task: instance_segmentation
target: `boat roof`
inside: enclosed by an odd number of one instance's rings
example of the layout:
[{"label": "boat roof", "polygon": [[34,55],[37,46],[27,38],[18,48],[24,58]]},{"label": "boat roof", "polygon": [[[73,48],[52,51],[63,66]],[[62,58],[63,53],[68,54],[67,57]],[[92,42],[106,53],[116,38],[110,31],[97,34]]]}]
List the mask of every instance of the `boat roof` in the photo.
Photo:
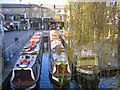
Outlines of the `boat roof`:
[{"label": "boat roof", "polygon": [[79,55],[84,56],[96,56],[96,54],[92,52],[87,51],[84,51],[80,52],[75,52],[76,55],[81,56]]},{"label": "boat roof", "polygon": [[[31,68],[35,63],[37,59],[37,54],[35,55],[31,55],[27,54],[25,55],[21,55],[17,61],[14,67],[15,68]],[[30,63],[28,62],[24,63],[23,61],[22,65],[20,60],[23,60],[27,58],[26,57],[26,56],[30,58],[26,59],[28,60],[30,61]],[[18,65],[18,66],[17,67],[17,65]]]},{"label": "boat roof", "polygon": [[[29,51],[26,51],[26,49],[24,49],[25,48],[29,46],[30,44],[30,42],[27,43],[23,49],[22,51],[21,54],[25,54],[34,53],[39,53],[40,48],[40,44],[42,40],[42,38],[41,39],[40,37],[39,42],[37,42],[36,47],[33,49]],[[43,33],[36,32],[35,34],[34,32],[33,38],[35,35],[36,34],[37,34],[41,37],[42,37],[42,34]]]},{"label": "boat roof", "polygon": [[68,62],[68,58],[66,56],[65,52],[61,52],[61,55],[57,55],[56,53],[52,53],[52,57],[54,61],[57,59],[57,62]]},{"label": "boat roof", "polygon": [[50,37],[50,41],[55,40],[60,40],[59,36],[58,35],[55,30],[50,31],[50,35],[49,33]]},{"label": "boat roof", "polygon": [[[24,49],[21,51],[21,54],[25,54],[34,53],[39,53],[40,47],[40,45],[41,41],[38,43],[37,43],[35,48],[29,51],[27,51]],[[30,44],[31,43],[27,43],[24,48],[25,48],[29,46]]]},{"label": "boat roof", "polygon": [[61,48],[64,48],[63,45],[62,45],[60,40],[54,40],[52,41],[51,42],[51,49],[55,48],[57,45],[61,45]]}]

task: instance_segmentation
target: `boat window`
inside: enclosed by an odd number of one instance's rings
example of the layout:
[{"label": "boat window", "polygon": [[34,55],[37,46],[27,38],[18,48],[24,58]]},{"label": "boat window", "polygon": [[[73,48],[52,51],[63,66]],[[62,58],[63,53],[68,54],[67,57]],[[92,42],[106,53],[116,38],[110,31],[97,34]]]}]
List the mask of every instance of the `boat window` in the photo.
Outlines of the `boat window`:
[{"label": "boat window", "polygon": [[26,59],[29,59],[31,57],[29,56],[25,56]]},{"label": "boat window", "polygon": [[61,52],[65,52],[65,49],[61,49]]},{"label": "boat window", "polygon": [[95,60],[95,57],[81,57],[81,60]]},{"label": "boat window", "polygon": [[52,49],[51,51],[55,53],[56,51],[56,49]]}]

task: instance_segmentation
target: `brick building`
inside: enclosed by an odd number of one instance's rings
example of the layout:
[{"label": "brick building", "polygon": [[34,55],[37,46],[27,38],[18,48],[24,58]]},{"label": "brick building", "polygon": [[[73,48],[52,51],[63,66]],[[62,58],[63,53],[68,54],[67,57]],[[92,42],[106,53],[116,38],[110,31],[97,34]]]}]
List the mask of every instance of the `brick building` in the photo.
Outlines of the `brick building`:
[{"label": "brick building", "polygon": [[45,20],[49,22],[50,21],[55,19],[54,12],[55,14],[54,10],[53,10],[49,8],[43,7],[38,5],[32,4],[0,4],[0,6],[2,6],[1,10],[0,8],[0,13],[2,13],[5,17],[5,22],[4,24],[8,26],[8,27],[12,25],[13,26],[15,27],[13,28],[24,29],[26,28],[27,29],[30,27],[35,27],[40,28],[41,23],[42,25],[42,18],[44,18],[43,20]]}]

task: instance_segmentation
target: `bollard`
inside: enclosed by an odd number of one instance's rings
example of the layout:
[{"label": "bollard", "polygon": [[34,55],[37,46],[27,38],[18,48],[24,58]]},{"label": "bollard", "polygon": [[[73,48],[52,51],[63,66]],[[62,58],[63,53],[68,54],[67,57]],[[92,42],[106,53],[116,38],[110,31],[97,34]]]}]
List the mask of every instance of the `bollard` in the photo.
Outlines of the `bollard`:
[{"label": "bollard", "polygon": [[18,39],[16,36],[15,41],[15,42],[19,40]]}]

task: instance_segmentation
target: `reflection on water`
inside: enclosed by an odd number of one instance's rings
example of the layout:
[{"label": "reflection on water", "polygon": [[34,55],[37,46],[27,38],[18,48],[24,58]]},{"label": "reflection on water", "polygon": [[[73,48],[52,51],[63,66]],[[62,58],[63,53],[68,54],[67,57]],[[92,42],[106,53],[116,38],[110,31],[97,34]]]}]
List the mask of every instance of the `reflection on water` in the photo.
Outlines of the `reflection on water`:
[{"label": "reflection on water", "polygon": [[100,82],[98,86],[100,88],[107,88],[105,87],[110,88],[114,88],[114,84],[116,81],[117,77],[101,77],[100,80]]},{"label": "reflection on water", "polygon": [[40,80],[39,85],[40,83],[40,88],[52,88],[52,84],[50,84],[49,76],[48,63],[48,56],[47,52],[45,52],[43,53],[42,64],[41,71]]},{"label": "reflection on water", "polygon": [[49,58],[48,52],[47,45],[48,47],[47,43],[44,43],[44,51],[42,61],[42,65],[40,79],[39,86],[38,90],[42,88],[54,88],[54,89],[58,88],[63,89],[63,88],[68,89],[75,88],[73,89],[83,88],[81,89],[85,88],[84,89],[88,88],[86,89],[90,88],[88,89],[93,88],[113,88],[113,84],[114,84],[117,78],[118,77],[98,77],[97,79],[90,81],[92,80],[86,80],[86,79],[81,77],[77,74],[73,74],[72,76],[72,80],[70,81],[69,85],[67,85],[63,87],[58,85],[52,81],[51,76],[49,73],[49,67],[48,69],[49,65],[48,67],[49,63],[49,60],[48,62]]},{"label": "reflection on water", "polygon": [[78,74],[77,73],[74,77],[74,79],[77,83],[76,82],[77,86],[76,84],[77,88],[97,88],[99,83],[99,79],[97,78],[94,80],[88,80],[82,77]]}]

